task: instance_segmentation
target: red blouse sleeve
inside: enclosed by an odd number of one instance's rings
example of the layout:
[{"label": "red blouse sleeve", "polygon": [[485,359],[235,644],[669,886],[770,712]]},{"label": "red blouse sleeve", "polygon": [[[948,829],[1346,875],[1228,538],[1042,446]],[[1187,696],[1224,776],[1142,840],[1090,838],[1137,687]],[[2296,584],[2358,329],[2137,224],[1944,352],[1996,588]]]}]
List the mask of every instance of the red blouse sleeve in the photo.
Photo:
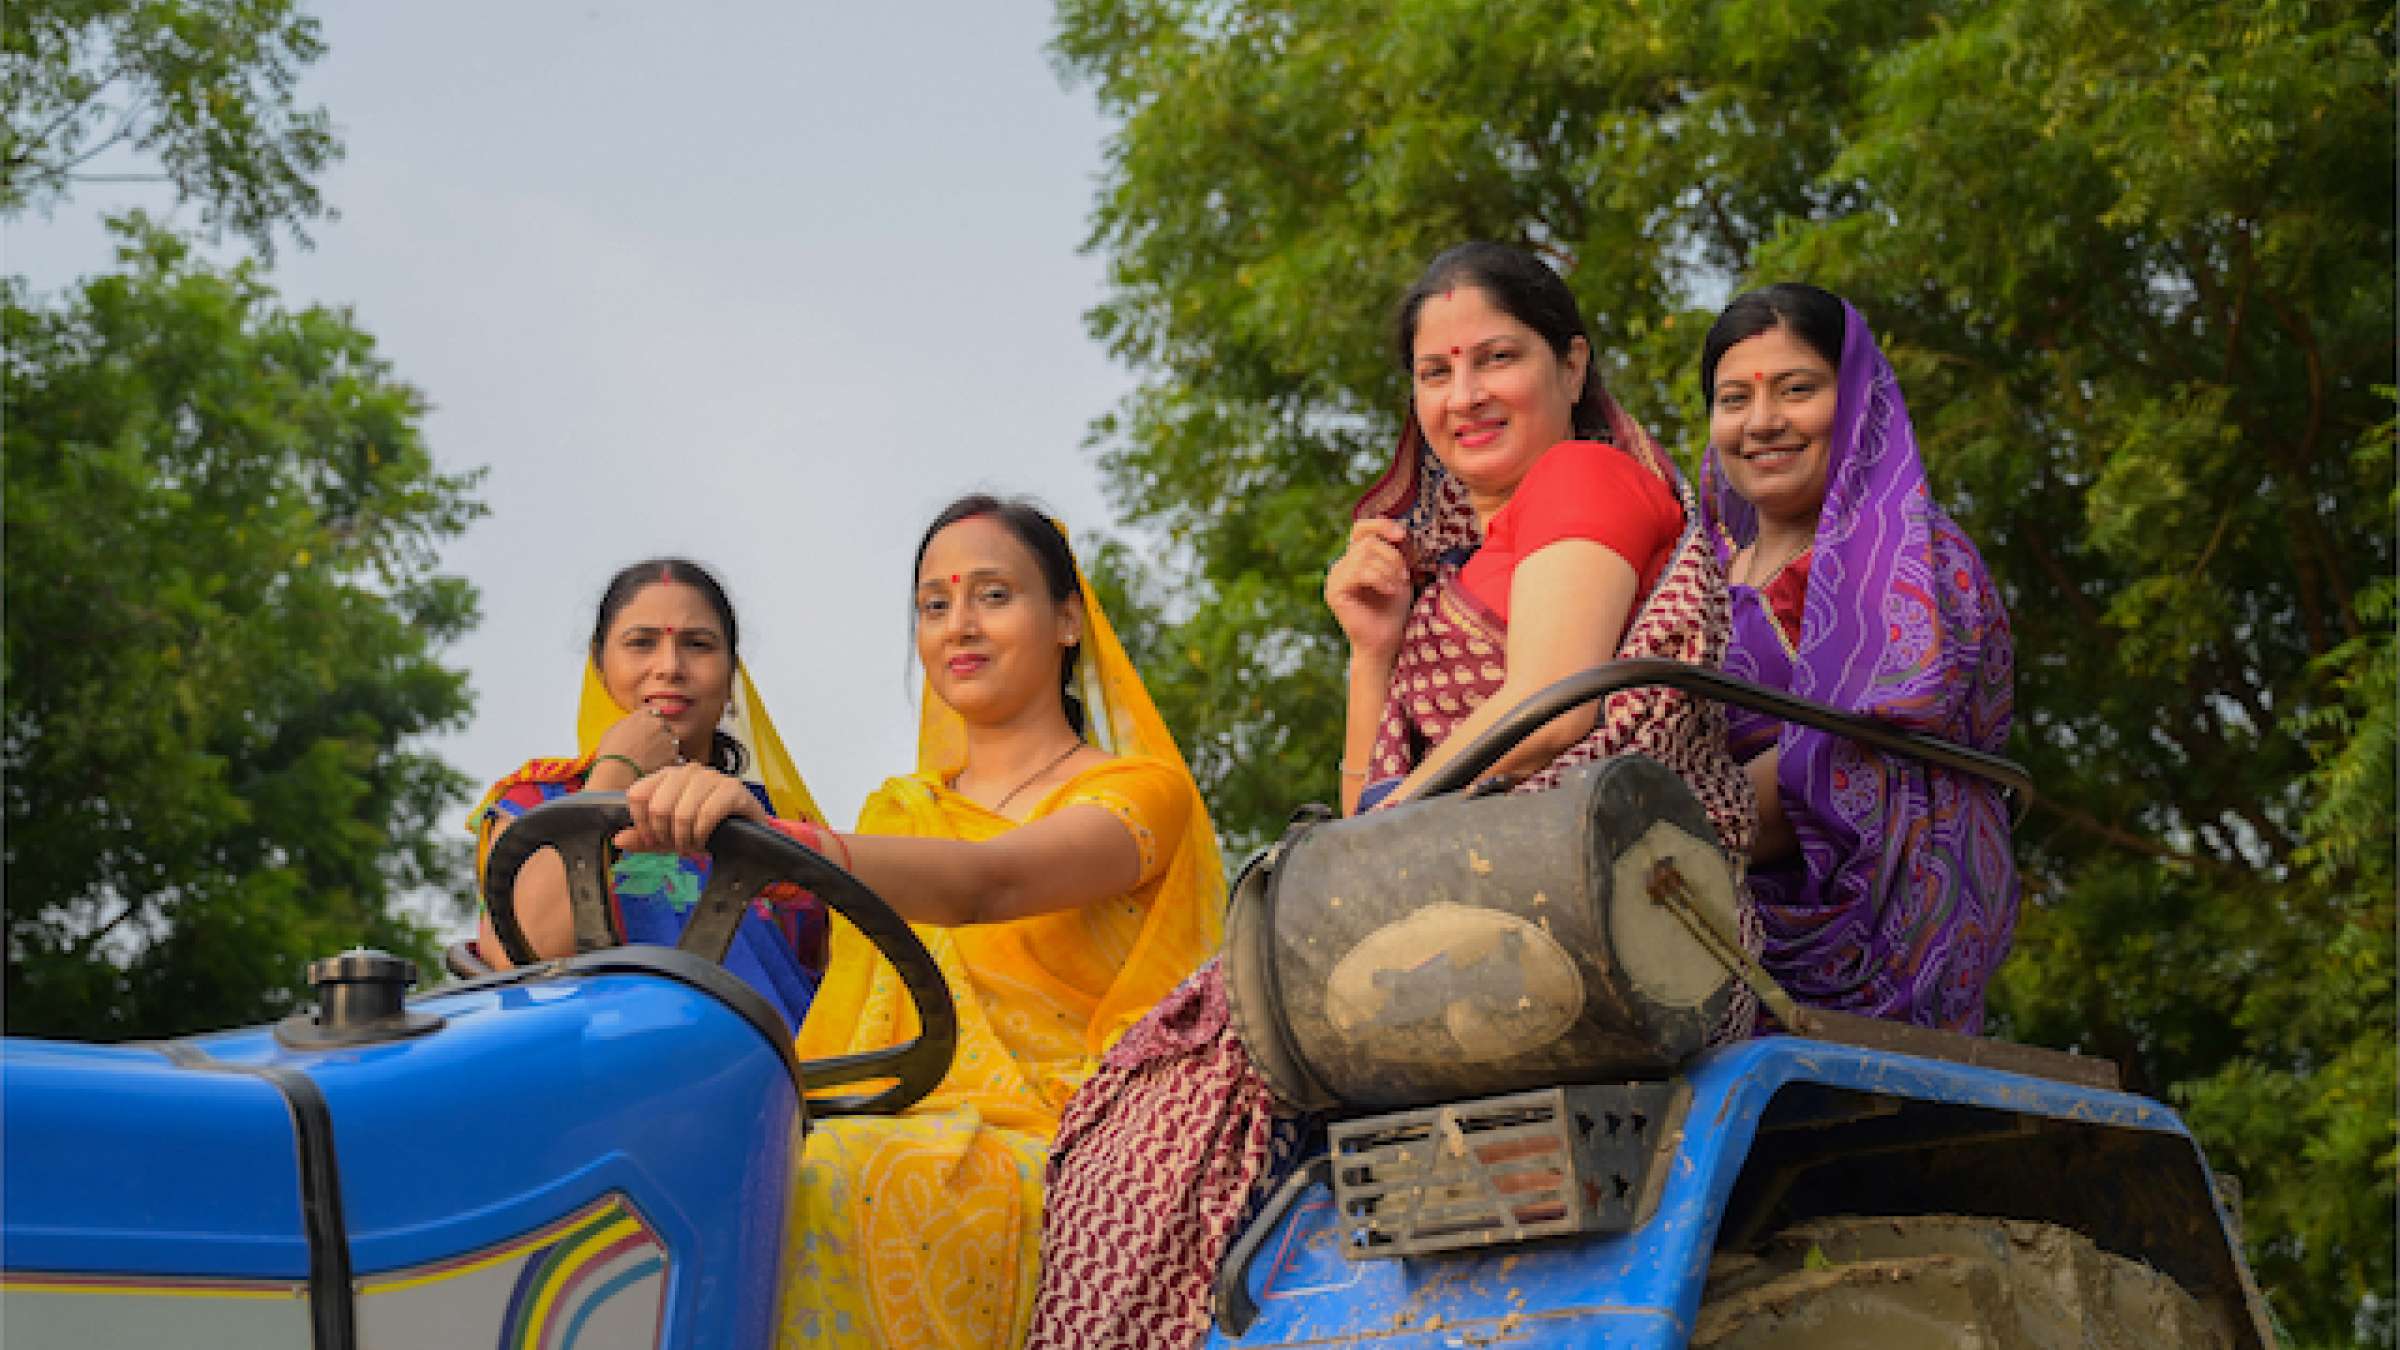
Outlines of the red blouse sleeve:
[{"label": "red blouse sleeve", "polygon": [[1583,539],[1599,543],[1627,561],[1640,578],[1640,590],[1646,593],[1684,525],[1681,505],[1661,479],[1618,448],[1591,442],[1567,442],[1539,458],[1521,482],[1505,509],[1514,516],[1510,552],[1520,560],[1561,539]]}]

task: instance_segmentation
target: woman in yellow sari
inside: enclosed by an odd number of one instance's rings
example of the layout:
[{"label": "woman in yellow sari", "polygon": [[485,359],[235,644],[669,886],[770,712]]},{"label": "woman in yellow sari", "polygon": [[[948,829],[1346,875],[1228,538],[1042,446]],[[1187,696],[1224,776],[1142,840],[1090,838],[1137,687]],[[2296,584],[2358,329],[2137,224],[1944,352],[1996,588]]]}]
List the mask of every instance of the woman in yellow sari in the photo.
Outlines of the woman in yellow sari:
[{"label": "woman in yellow sari", "polygon": [[[959,1012],[959,1046],[949,1074],[932,1095],[897,1118],[842,1118],[814,1124],[799,1167],[785,1248],[783,1344],[973,1348],[1022,1343],[1039,1270],[1043,1165],[1063,1108],[1112,1044],[1217,948],[1223,877],[1212,830],[1187,768],[1054,525],[1030,505],[973,495],[943,511],[921,542],[915,573],[916,648],[927,674],[917,773],[889,780],[864,806],[857,834],[771,821],[846,866],[914,923],[942,969]],[[914,1036],[917,1019],[895,972],[855,930],[837,920],[828,971],[798,1040],[804,1059],[883,1048]],[[694,851],[727,816],[766,818],[751,792],[702,765],[653,773],[627,792],[636,822],[619,841],[626,847]]]}]

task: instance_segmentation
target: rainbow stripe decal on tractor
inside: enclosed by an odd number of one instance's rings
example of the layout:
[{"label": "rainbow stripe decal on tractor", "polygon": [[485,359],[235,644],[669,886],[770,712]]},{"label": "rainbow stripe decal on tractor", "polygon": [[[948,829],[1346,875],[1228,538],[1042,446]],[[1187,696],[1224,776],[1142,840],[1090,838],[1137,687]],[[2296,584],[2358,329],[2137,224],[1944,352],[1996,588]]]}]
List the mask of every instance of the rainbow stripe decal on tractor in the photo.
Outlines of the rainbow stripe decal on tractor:
[{"label": "rainbow stripe decal on tractor", "polygon": [[613,1197],[569,1221],[572,1226],[545,1249],[533,1254],[517,1277],[497,1344],[503,1350],[572,1350],[593,1318],[615,1298],[647,1288],[652,1291],[648,1320],[655,1326],[663,1301],[666,1254],[656,1237],[620,1197]]}]

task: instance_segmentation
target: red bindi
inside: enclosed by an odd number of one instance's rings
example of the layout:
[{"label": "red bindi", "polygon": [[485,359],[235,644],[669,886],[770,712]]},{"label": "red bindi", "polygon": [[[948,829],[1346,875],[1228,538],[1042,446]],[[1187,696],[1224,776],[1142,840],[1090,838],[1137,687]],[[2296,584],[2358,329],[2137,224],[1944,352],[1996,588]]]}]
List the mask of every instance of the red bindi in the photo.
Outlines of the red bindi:
[{"label": "red bindi", "polygon": [[949,580],[952,585],[956,585],[960,582],[961,578],[959,574],[951,574]]},{"label": "red bindi", "polygon": [[672,638],[677,630],[674,626],[669,625],[663,627],[663,632],[666,637]]},{"label": "red bindi", "polygon": [[1449,348],[1450,354],[1455,357],[1460,355],[1462,351],[1461,347],[1455,345]]},{"label": "red bindi", "polygon": [[1754,371],[1753,380],[1756,383],[1764,383],[1764,377],[1763,372],[1758,372]]}]

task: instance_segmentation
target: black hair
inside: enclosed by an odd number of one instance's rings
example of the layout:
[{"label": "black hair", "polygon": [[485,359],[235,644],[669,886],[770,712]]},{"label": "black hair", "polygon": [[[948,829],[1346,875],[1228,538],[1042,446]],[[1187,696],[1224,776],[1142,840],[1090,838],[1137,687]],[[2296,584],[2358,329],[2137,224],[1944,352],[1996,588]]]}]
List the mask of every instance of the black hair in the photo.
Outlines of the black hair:
[{"label": "black hair", "polygon": [[1700,371],[1705,401],[1713,402],[1715,372],[1723,355],[1731,346],[1779,327],[1787,328],[1838,372],[1846,331],[1846,317],[1842,301],[1832,293],[1807,283],[1785,282],[1746,292],[1732,300],[1713,323],[1704,341]]},{"label": "black hair", "polygon": [[[663,582],[679,582],[696,588],[722,622],[728,656],[738,663],[738,623],[725,589],[707,569],[685,558],[652,558],[626,566],[613,576],[600,597],[590,643],[590,654],[596,668],[600,666],[608,632],[622,610],[647,586]],[[709,766],[731,775],[740,775],[748,759],[743,746],[720,728],[712,730]]]},{"label": "black hair", "polygon": [[[1041,507],[1024,498],[1004,499],[976,492],[959,498],[939,512],[922,537],[911,568],[912,585],[922,568],[924,557],[934,537],[948,526],[970,518],[990,517],[1004,525],[1026,546],[1036,560],[1052,602],[1062,604],[1080,594],[1077,567],[1066,536]],[[1067,721],[1079,737],[1086,732],[1087,717],[1081,700],[1073,691],[1080,655],[1080,643],[1065,646],[1060,671],[1061,699]]]},{"label": "black hair", "polygon": [[1609,435],[1605,395],[1588,332],[1573,294],[1553,270],[1531,253],[1509,246],[1480,240],[1454,246],[1438,255],[1400,301],[1395,317],[1393,338],[1402,369],[1414,368],[1414,340],[1425,301],[1463,285],[1484,291],[1494,305],[1538,334],[1562,361],[1569,358],[1574,338],[1586,340],[1586,371],[1570,417],[1575,436],[1603,440]]}]

